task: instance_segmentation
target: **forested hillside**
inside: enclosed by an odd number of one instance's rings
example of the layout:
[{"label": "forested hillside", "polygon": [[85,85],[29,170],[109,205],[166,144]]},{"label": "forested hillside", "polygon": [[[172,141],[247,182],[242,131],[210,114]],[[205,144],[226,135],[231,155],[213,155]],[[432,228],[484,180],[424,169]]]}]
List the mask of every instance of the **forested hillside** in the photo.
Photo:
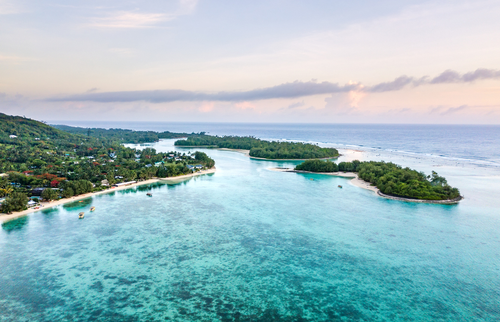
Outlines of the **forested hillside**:
[{"label": "forested hillside", "polygon": [[55,199],[107,188],[112,184],[125,181],[146,179],[154,177],[171,177],[189,173],[214,166],[215,162],[204,153],[184,154],[174,152],[158,153],[153,149],[148,148],[141,151],[123,146],[120,139],[115,136],[117,132],[103,132],[111,135],[88,136],[81,134],[72,134],[31,119],[0,114],[0,197],[7,197],[2,206],[2,212],[21,210],[25,205],[24,201],[39,187],[44,199]]},{"label": "forested hillside", "polygon": [[125,129],[116,129],[90,128],[76,127],[64,125],[52,125],[56,128],[73,134],[78,134],[91,137],[100,138],[104,138],[121,143],[145,143],[156,142],[160,139],[170,139],[187,137],[191,134],[183,133],[175,133],[167,131],[162,132],[148,131],[137,131]]}]

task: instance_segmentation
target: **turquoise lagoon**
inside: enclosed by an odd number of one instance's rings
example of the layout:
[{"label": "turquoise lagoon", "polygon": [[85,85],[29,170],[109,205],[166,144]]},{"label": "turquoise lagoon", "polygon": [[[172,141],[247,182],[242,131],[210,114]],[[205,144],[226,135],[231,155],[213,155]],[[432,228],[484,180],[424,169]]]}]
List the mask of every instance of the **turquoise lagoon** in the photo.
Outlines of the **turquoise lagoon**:
[{"label": "turquoise lagoon", "polygon": [[[464,193],[466,200],[454,206],[407,203],[380,198],[371,192],[351,185],[346,179],[327,176],[272,172],[269,167],[292,167],[295,163],[252,160],[239,153],[214,150],[203,150],[216,160],[217,172],[178,183],[167,182],[98,196],[85,201],[45,210],[17,220],[4,223],[0,232],[0,321],[376,321],[499,321],[500,315],[500,177],[498,169],[461,164],[396,154],[365,153],[354,156],[368,159],[385,158],[428,172],[435,168]],[[166,140],[153,145],[157,150],[172,151],[172,141]],[[80,211],[87,212],[84,221],[76,218]],[[146,192],[152,192],[153,198],[146,197]],[[88,211],[91,206],[97,207],[95,212]]]}]

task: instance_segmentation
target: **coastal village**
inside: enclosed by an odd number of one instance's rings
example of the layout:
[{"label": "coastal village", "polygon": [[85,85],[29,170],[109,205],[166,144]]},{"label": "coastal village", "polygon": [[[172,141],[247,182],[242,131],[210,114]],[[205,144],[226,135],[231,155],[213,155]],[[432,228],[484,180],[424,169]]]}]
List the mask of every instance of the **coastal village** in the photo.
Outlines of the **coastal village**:
[{"label": "coastal village", "polygon": [[[125,147],[120,141],[106,137],[98,138],[64,132],[37,121],[18,117],[12,117],[1,114],[5,124],[0,131],[0,212],[7,213],[22,211],[29,207],[36,208],[41,206],[40,202],[56,200],[123,187],[154,178],[165,178],[192,175],[214,167],[215,162],[203,152],[185,153],[174,152],[160,153],[153,149],[147,147],[141,150]],[[140,131],[136,136],[143,135]]]}]

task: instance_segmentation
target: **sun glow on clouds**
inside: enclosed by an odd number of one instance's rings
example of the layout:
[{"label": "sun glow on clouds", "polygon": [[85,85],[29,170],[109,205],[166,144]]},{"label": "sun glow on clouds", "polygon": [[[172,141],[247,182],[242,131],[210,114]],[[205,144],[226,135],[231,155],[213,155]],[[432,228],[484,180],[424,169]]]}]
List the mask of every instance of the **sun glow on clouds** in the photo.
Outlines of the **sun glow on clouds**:
[{"label": "sun glow on clouds", "polygon": [[213,102],[203,102],[199,108],[197,109],[201,112],[206,113],[213,111],[215,103]]},{"label": "sun glow on clouds", "polygon": [[253,104],[249,102],[245,101],[246,102],[235,103],[234,106],[238,108],[243,110],[248,109],[254,109],[256,106]]}]

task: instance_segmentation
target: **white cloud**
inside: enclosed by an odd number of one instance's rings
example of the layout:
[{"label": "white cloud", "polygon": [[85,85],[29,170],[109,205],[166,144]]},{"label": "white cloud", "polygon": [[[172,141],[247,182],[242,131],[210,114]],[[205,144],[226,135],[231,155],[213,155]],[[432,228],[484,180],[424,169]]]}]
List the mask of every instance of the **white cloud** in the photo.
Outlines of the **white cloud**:
[{"label": "white cloud", "polygon": [[104,28],[123,28],[127,29],[136,28],[152,28],[162,22],[173,20],[180,16],[190,14],[193,12],[197,4],[197,0],[180,0],[176,11],[169,13],[164,12],[148,13],[142,13],[135,11],[120,11],[112,13],[104,17],[95,17],[89,25],[93,27]]},{"label": "white cloud", "polygon": [[12,1],[8,0],[0,0],[0,15],[14,14],[21,13],[22,11],[18,4],[16,4]]},{"label": "white cloud", "polygon": [[163,21],[170,19],[166,14],[156,13],[146,13],[124,12],[118,12],[103,18],[94,18],[94,20],[89,26],[104,28],[151,28],[156,24]]},{"label": "white cloud", "polygon": [[199,0],[180,0],[180,7],[179,12],[183,12],[190,13],[196,8],[198,1]]}]

